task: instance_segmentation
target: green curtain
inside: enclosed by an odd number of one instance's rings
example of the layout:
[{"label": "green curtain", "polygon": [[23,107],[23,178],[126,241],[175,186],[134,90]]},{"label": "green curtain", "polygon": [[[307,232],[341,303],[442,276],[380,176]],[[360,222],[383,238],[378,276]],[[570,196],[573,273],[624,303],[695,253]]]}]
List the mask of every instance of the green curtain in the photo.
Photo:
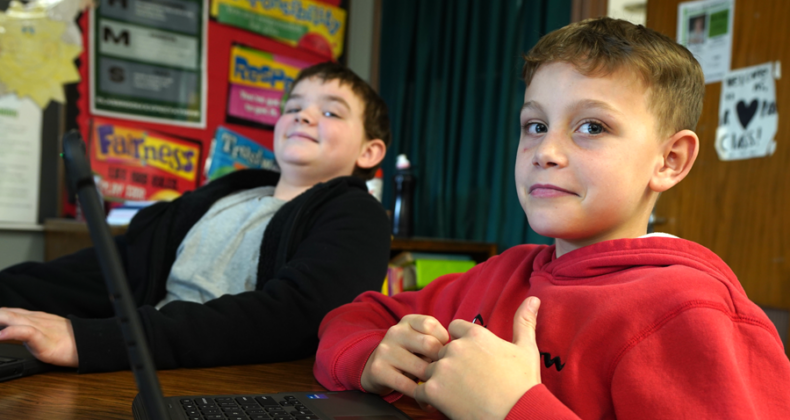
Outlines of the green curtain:
[{"label": "green curtain", "polygon": [[404,153],[410,158],[417,181],[414,203],[415,236],[476,240],[497,243],[501,251],[514,245],[525,243],[551,243],[551,239],[540,236],[530,229],[516,194],[514,178],[514,167],[520,129],[518,118],[526,85],[520,79],[523,55],[545,34],[569,23],[571,0],[383,0],[380,75],[380,92],[391,111],[393,141],[383,165],[385,173],[384,205],[391,210],[393,201],[392,179],[396,154]]}]

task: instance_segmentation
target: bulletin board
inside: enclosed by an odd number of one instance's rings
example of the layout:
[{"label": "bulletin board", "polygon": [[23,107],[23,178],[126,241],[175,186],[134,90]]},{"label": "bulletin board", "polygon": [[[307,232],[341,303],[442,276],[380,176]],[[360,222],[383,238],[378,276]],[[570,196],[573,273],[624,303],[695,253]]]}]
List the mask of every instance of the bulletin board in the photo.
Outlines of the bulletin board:
[{"label": "bulletin board", "polygon": [[[97,122],[116,125],[125,129],[145,130],[158,136],[176,139],[188,147],[195,145],[201,157],[194,162],[200,178],[196,187],[206,181],[204,165],[218,129],[229,130],[239,136],[254,140],[273,151],[273,119],[269,116],[256,119],[239,113],[235,116],[230,108],[232,96],[242,84],[235,85],[231,83],[231,59],[239,54],[246,54],[245,60],[278,60],[282,64],[302,67],[333,59],[322,54],[320,50],[307,45],[280,40],[254,32],[250,22],[233,22],[219,23],[219,15],[212,17],[210,11],[213,2],[227,4],[234,3],[229,0],[204,0],[193,9],[208,14],[205,26],[197,31],[205,30],[205,35],[197,40],[205,40],[204,57],[183,56],[178,59],[186,61],[202,60],[205,64],[204,83],[198,89],[205,97],[198,106],[203,107],[199,117],[190,120],[172,121],[160,118],[142,118],[98,112],[91,100],[92,83],[96,83],[100,76],[91,75],[93,67],[91,54],[92,30],[96,30],[96,9],[82,14],[79,22],[85,47],[80,57],[80,75],[77,124],[88,145],[95,134],[92,130]],[[283,7],[289,3],[301,3],[297,7],[304,7],[305,0],[273,0],[246,3],[253,4],[276,3]],[[112,3],[116,8],[120,3],[131,8],[136,0],[101,0],[98,4]],[[118,24],[110,34],[100,34],[113,37],[119,42],[123,41]],[[187,37],[168,40],[176,46],[193,42]],[[179,60],[174,59],[163,65],[180,72]],[[340,8],[341,0],[320,0],[324,4]],[[196,83],[193,79],[175,77],[183,83]],[[158,35],[158,29],[154,28],[148,38],[165,35]],[[74,210],[66,206],[64,213],[68,214]],[[345,28],[345,11],[342,11],[342,22]],[[103,51],[114,60],[113,52]],[[184,27],[195,27],[185,22]],[[255,86],[242,86],[253,90]],[[181,4],[190,0],[179,0]],[[277,108],[279,104],[269,103]]]}]

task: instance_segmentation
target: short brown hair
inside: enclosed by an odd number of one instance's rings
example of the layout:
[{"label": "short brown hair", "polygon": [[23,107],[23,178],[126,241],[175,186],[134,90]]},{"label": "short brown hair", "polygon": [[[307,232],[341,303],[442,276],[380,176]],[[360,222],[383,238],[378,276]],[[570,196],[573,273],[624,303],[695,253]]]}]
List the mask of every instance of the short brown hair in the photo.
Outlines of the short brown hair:
[{"label": "short brown hair", "polygon": [[607,75],[623,68],[633,69],[640,77],[648,89],[647,105],[649,110],[655,114],[661,135],[674,133],[684,129],[694,130],[700,117],[704,96],[704,78],[700,65],[688,50],[668,37],[653,30],[622,20],[607,18],[596,18],[571,24],[543,36],[524,58],[525,63],[521,74],[528,87],[539,66],[553,62],[568,62],[584,75]]},{"label": "short brown hair", "polygon": [[[375,92],[371,86],[352,71],[343,65],[332,62],[324,62],[303,69],[289,87],[284,97],[285,101],[299,82],[306,79],[317,78],[324,82],[337,80],[341,86],[347,85],[361,101],[364,105],[363,116],[363,124],[367,140],[381,139],[388,149],[391,142],[391,132],[388,108],[383,99]],[[355,167],[353,175],[366,180],[373,178],[380,164],[370,168]]]}]

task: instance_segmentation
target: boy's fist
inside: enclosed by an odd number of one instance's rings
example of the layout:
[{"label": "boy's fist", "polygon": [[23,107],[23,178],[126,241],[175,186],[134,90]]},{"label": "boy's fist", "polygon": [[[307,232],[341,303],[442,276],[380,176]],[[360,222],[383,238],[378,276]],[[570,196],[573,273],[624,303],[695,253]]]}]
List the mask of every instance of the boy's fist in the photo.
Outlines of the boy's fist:
[{"label": "boy's fist", "polygon": [[452,419],[479,419],[484,418],[503,419],[526,391],[540,383],[540,356],[535,339],[535,330],[538,308],[541,302],[535,297],[530,297],[523,302],[515,314],[513,326],[514,330],[513,344],[501,339],[483,327],[463,320],[455,320],[449,326],[449,332],[453,340],[442,348],[438,355],[438,361],[431,363],[425,372],[425,382],[416,387],[415,398],[422,406],[429,405],[435,407]]},{"label": "boy's fist", "polygon": [[439,352],[449,340],[449,334],[439,321],[430,316],[420,315],[408,315],[403,317],[399,323],[389,329],[385,336],[371,355],[364,368],[361,378],[362,389],[370,393],[384,395],[394,390],[414,398],[414,390],[417,385],[417,381],[426,379],[425,371],[429,364],[438,359]]}]

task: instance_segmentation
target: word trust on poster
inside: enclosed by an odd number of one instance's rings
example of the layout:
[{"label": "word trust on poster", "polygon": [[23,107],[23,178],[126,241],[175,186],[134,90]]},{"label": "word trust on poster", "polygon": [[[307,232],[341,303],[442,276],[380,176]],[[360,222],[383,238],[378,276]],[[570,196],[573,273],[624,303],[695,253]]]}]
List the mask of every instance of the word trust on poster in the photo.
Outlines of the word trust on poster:
[{"label": "word trust on poster", "polygon": [[719,110],[719,125],[717,129],[715,145],[719,158],[724,161],[762,157],[772,155],[776,148],[775,136],[778,128],[778,118],[774,78],[775,72],[774,63],[767,63],[760,65],[739,69],[726,74],[722,81],[721,96]]}]

